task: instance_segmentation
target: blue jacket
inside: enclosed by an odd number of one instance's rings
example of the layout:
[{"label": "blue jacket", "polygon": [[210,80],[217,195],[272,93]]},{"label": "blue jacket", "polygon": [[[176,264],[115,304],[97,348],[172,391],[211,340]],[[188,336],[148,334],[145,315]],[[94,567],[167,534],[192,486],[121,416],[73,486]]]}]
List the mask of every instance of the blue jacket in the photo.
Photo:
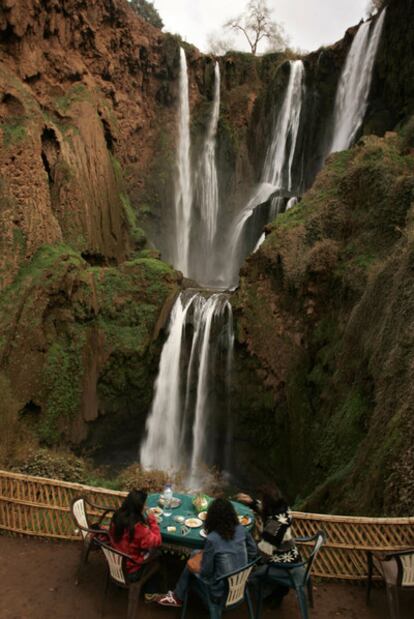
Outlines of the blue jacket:
[{"label": "blue jacket", "polygon": [[211,594],[215,597],[220,597],[224,593],[225,587],[225,583],[212,584],[221,576],[238,569],[255,559],[257,555],[257,547],[251,535],[242,525],[238,525],[235,530],[235,534],[232,540],[224,540],[217,532],[213,532],[207,535],[201,566],[201,570],[199,575],[209,586]]}]

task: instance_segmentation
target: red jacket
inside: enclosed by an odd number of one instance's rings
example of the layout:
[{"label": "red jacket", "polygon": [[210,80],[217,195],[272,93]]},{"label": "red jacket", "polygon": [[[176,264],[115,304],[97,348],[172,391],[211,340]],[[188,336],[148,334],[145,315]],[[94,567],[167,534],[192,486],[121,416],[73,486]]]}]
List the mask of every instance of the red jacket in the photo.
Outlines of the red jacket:
[{"label": "red jacket", "polygon": [[139,522],[135,526],[133,539],[129,540],[129,529],[125,529],[122,537],[119,541],[115,541],[114,536],[114,524],[111,525],[110,532],[111,545],[115,548],[131,556],[138,565],[128,560],[126,567],[129,574],[137,571],[145,559],[150,549],[160,546],[162,541],[160,529],[153,514],[149,514],[147,518],[147,525]]}]

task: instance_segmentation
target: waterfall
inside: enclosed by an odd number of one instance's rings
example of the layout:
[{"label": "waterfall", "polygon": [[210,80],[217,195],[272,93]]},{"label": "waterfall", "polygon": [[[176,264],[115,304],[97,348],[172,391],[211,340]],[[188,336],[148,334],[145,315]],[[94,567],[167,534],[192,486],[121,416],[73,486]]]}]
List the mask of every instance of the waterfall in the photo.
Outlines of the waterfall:
[{"label": "waterfall", "polygon": [[210,121],[202,155],[200,175],[201,187],[200,201],[201,215],[205,228],[205,238],[210,248],[212,247],[217,229],[217,219],[219,207],[219,199],[218,180],[216,162],[216,138],[220,109],[220,68],[217,61],[215,64],[215,80],[213,106]]},{"label": "waterfall", "polygon": [[291,62],[290,76],[284,100],[273,134],[273,138],[266,155],[261,183],[268,183],[276,189],[283,188],[290,192],[292,188],[292,166],[295,153],[301,114],[304,86],[304,64],[300,60]]},{"label": "waterfall", "polygon": [[385,17],[386,9],[384,9],[379,16],[375,24],[371,20],[361,24],[355,36],[350,49],[338,84],[334,109],[334,122],[333,135],[330,152],[345,150],[351,146],[364,119],[368,104],[368,98],[370,90],[374,63],[380,39]]},{"label": "waterfall", "polygon": [[191,227],[191,214],[193,198],[190,151],[190,116],[189,95],[187,62],[184,49],[180,48],[179,106],[178,113],[177,171],[175,191],[175,210],[176,246],[174,266],[179,269],[186,275],[188,274],[189,250]]},{"label": "waterfall", "polygon": [[[180,294],[171,313],[168,336],[162,351],[153,404],[147,422],[147,433],[142,445],[140,454],[141,464],[146,468],[173,470],[189,466],[191,471],[190,484],[196,484],[200,478],[205,465],[213,464],[214,458],[213,445],[217,444],[217,438],[210,436],[217,425],[224,424],[223,439],[227,442],[231,426],[230,421],[225,418],[212,423],[212,418],[217,410],[226,411],[226,404],[223,400],[229,397],[229,379],[231,371],[234,341],[231,306],[227,294],[215,293],[206,298],[198,291],[185,291]],[[226,460],[221,456],[221,463],[226,465]],[[222,385],[217,384],[221,379]]]},{"label": "waterfall", "polygon": [[[231,256],[227,263],[225,279],[229,287],[236,283],[239,266],[246,255],[255,248],[263,226],[259,226],[258,233],[251,247],[243,247],[243,237],[257,207],[267,202],[275,192],[290,194],[294,187],[292,172],[300,124],[303,99],[305,90],[304,81],[305,72],[303,62],[299,60],[290,62],[290,73],[283,103],[274,126],[271,142],[267,150],[260,183],[256,187],[246,206],[238,215],[233,230],[230,245],[232,252]],[[273,219],[281,210],[284,200],[279,197],[273,197],[271,204],[268,219]]]},{"label": "waterfall", "polygon": [[177,465],[177,448],[179,437],[179,428],[181,409],[181,397],[180,388],[181,370],[180,366],[181,350],[187,313],[191,306],[192,298],[186,301],[182,294],[178,298],[171,313],[168,338],[164,344],[160,360],[159,371],[155,386],[155,393],[151,410],[148,417],[146,427],[147,435],[141,447],[140,457],[142,465],[146,468],[158,468],[164,470],[174,469]]}]

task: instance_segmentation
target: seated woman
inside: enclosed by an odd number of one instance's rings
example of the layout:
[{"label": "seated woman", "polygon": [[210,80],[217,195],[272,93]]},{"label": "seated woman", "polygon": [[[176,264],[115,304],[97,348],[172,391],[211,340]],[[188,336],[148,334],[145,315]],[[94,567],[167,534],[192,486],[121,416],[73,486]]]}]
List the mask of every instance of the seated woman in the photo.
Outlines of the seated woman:
[{"label": "seated woman", "polygon": [[[262,490],[260,499],[254,499],[246,494],[238,494],[235,499],[248,505],[259,515],[260,519],[258,528],[260,536],[258,543],[258,548],[262,558],[262,565],[257,568],[251,578],[252,582],[257,582],[267,569],[267,564],[271,563],[276,569],[278,565],[297,563],[301,561],[300,554],[291,534],[291,527],[293,520],[290,508],[277,486],[266,486]],[[289,587],[281,585],[274,585],[270,583],[265,586],[264,593],[265,597],[271,596],[273,602],[277,605],[289,591]]]},{"label": "seated woman", "polygon": [[129,581],[133,582],[139,579],[140,575],[140,569],[145,560],[149,558],[151,550],[161,545],[161,533],[155,517],[153,514],[146,515],[144,509],[147,495],[144,491],[138,490],[132,490],[125,499],[119,509],[114,512],[110,528],[110,540],[111,544],[114,548],[131,556],[135,562],[127,561],[126,567],[128,574]]},{"label": "seated woman", "polygon": [[[250,534],[239,522],[233,506],[229,500],[222,498],[218,498],[211,503],[208,509],[205,524],[207,535],[205,546],[201,556],[199,568],[190,570],[188,564],[184,569],[177,583],[175,590],[151,598],[162,606],[172,606],[177,607],[181,606],[193,574],[209,586],[210,595],[219,600],[224,591],[224,583],[214,583],[219,577],[243,567],[255,558],[257,554],[256,544]],[[194,563],[195,554],[189,561]]]}]

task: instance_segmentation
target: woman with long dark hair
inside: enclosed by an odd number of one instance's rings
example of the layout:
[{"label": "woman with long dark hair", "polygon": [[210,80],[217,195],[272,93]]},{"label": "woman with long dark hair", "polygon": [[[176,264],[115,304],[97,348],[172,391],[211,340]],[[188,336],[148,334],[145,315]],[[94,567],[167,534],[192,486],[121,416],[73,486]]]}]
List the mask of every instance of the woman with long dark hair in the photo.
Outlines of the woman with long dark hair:
[{"label": "woman with long dark hair", "polygon": [[234,508],[231,502],[223,498],[217,498],[209,506],[205,523],[205,528],[207,535],[204,550],[192,557],[187,564],[178,581],[175,590],[166,593],[150,597],[160,605],[177,607],[181,606],[190,582],[190,578],[193,574],[208,584],[211,595],[219,599],[224,592],[224,583],[218,584],[214,582],[221,576],[241,568],[255,558],[257,553],[256,545],[250,534],[239,522]]},{"label": "woman with long dark hair", "polygon": [[110,533],[111,545],[115,548],[131,556],[135,562],[127,561],[126,567],[129,579],[132,583],[140,577],[140,569],[145,560],[148,559],[151,549],[155,548],[161,545],[161,535],[160,530],[154,515],[145,513],[145,506],[147,495],[145,491],[133,489],[127,496],[119,509],[114,512],[110,528]]},{"label": "woman with long dark hair", "polygon": [[[258,583],[267,569],[268,563],[274,571],[279,566],[283,567],[283,564],[293,564],[301,561],[300,554],[291,534],[291,527],[293,519],[289,505],[277,486],[273,485],[268,485],[261,488],[260,499],[254,499],[246,494],[238,494],[236,499],[252,508],[258,516],[258,530],[259,536],[258,547],[262,562],[251,577],[252,583]],[[264,584],[264,596],[269,598],[273,606],[278,606],[289,591],[289,586],[269,583]]]}]

